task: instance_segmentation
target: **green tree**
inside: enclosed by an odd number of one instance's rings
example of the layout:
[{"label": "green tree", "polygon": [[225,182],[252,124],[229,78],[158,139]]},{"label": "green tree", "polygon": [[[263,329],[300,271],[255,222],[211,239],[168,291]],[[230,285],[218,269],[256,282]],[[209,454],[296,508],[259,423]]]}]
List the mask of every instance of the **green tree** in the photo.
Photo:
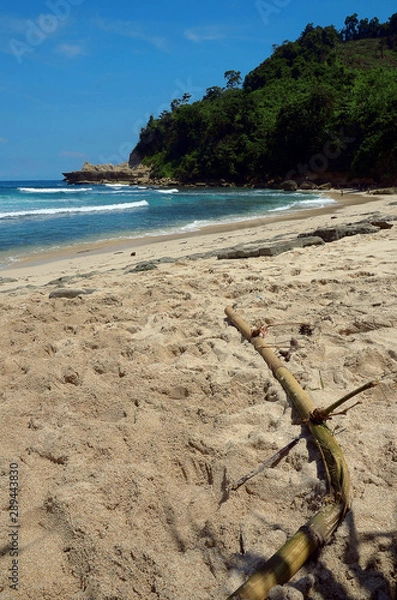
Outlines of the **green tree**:
[{"label": "green tree", "polygon": [[236,89],[240,86],[242,82],[241,73],[240,71],[229,70],[224,73],[224,77],[226,80],[226,88],[229,89]]},{"label": "green tree", "polygon": [[215,99],[220,97],[222,93],[222,88],[218,86],[213,86],[206,89],[206,93],[203,98],[203,100]]},{"label": "green tree", "polygon": [[353,15],[346,17],[344,24],[345,24],[345,28],[342,31],[342,39],[346,42],[355,39],[357,35],[358,31],[358,14],[354,13]]},{"label": "green tree", "polygon": [[[226,87],[212,86],[207,89],[201,101],[190,103],[189,93],[171,102],[171,107],[156,118],[152,116],[142,130],[135,150],[151,167],[157,176],[176,176],[185,181],[226,178],[236,182],[260,182],[269,178],[285,176],[290,170],[301,170],[317,156],[332,156],[332,169],[356,174],[380,177],[387,172],[397,174],[397,87],[395,75],[397,67],[397,53],[391,50],[397,43],[397,13],[391,16],[387,23],[379,23],[378,18],[358,20],[357,13],[346,18],[344,30],[338,32],[333,26],[319,27],[309,23],[296,41],[286,41],[275,47],[271,56],[246,75],[243,86],[240,71],[225,71]],[[379,68],[386,63],[388,68]]]}]

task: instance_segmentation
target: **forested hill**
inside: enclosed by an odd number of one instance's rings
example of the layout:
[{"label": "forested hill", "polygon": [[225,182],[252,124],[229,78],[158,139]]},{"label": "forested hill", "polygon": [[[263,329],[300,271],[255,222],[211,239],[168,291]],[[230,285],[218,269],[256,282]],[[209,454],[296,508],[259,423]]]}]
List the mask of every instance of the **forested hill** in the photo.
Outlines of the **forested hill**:
[{"label": "forested hill", "polygon": [[154,178],[169,177],[184,182],[222,180],[238,183],[262,183],[282,179],[313,179],[318,181],[337,176],[395,183],[397,179],[397,12],[384,24],[376,18],[359,20],[356,13],[346,18],[344,27],[340,32],[333,26],[323,27],[308,25],[296,41],[287,41],[275,48],[271,56],[242,79],[240,71],[226,70],[224,87],[209,87],[201,100],[189,104],[189,94],[172,101],[170,108],[157,118],[151,117],[141,132],[139,141],[131,155],[130,165],[138,161],[151,166]]}]

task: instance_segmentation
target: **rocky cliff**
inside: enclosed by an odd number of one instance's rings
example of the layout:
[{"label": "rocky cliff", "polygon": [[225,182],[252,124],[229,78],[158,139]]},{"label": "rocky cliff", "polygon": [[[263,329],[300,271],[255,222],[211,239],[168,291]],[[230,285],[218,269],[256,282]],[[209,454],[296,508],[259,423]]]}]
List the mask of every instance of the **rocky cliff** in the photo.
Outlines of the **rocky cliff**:
[{"label": "rocky cliff", "polygon": [[81,170],[63,173],[64,179],[69,184],[94,184],[117,183],[136,185],[147,185],[150,181],[150,168],[144,166],[139,163],[132,166],[129,162],[125,162],[118,165],[108,164],[96,165],[85,162]]}]

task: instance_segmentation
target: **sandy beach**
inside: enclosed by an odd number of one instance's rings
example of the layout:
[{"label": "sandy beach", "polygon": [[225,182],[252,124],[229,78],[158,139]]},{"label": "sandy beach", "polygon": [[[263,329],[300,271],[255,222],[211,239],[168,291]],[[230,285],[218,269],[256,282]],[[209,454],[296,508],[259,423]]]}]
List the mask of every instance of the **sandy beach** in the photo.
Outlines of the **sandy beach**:
[{"label": "sandy beach", "polygon": [[[336,416],[329,422],[349,464],[354,504],[330,543],[284,586],[272,589],[270,600],[387,600],[396,598],[397,550],[397,196],[334,194],[338,202],[324,210],[275,217],[237,227],[212,228],[190,236],[118,241],[31,257],[0,270],[1,484],[0,600],[183,600],[226,599],[264,558],[268,558],[322,505],[328,489],[319,454],[306,434],[277,467],[263,471],[222,501],[226,482],[239,479],[306,430],[293,416],[288,399],[260,356],[225,319],[224,308],[231,304],[253,328],[269,324],[266,340],[278,354],[288,349],[292,336],[299,344],[286,365],[319,406],[327,405],[369,381],[378,379],[380,384],[352,399],[362,402],[344,416]],[[234,259],[217,259],[217,252],[239,246],[271,246],[317,230],[364,221],[379,224],[372,233],[352,235],[320,245],[297,247],[276,255]],[[299,323],[311,324],[313,336],[299,334]],[[12,496],[14,510],[10,511],[10,490],[19,491]]]}]

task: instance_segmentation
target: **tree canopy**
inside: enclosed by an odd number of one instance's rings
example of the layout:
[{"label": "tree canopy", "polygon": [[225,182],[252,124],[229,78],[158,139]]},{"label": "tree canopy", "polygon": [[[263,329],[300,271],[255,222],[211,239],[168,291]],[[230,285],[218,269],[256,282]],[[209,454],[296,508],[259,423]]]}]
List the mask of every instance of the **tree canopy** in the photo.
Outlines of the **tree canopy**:
[{"label": "tree canopy", "polygon": [[144,162],[151,165],[154,176],[176,178],[184,182],[222,179],[237,183],[258,183],[291,175],[300,177],[331,172],[349,173],[351,177],[365,177],[377,180],[397,178],[397,12],[384,24],[376,18],[359,20],[357,13],[345,18],[344,28],[338,32],[334,26],[320,27],[309,23],[297,39],[274,47],[272,55],[242,79],[240,71],[228,70],[224,73],[225,87],[210,86],[201,100],[191,103],[189,94],[172,101],[170,111],[165,111],[157,118],[151,116],[147,124],[141,131],[139,142],[134,150]]}]

